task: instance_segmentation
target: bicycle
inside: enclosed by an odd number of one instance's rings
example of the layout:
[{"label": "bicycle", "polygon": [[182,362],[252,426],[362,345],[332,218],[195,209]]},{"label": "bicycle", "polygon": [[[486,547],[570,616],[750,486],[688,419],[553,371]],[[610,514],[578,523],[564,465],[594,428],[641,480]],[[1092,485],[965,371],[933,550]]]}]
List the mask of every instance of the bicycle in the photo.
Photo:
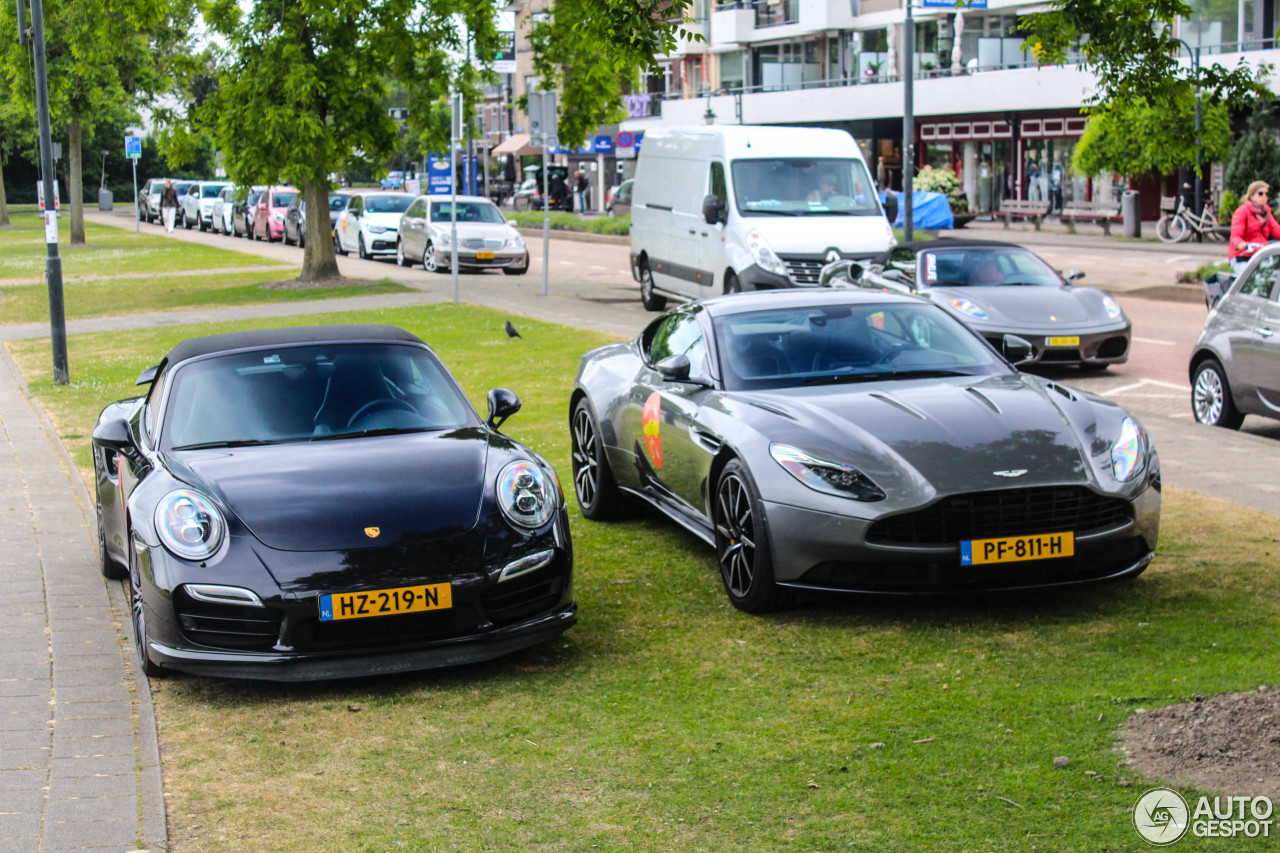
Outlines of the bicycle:
[{"label": "bicycle", "polygon": [[1222,241],[1226,239],[1226,232],[1218,224],[1217,206],[1210,200],[1205,200],[1201,213],[1198,215],[1184,205],[1182,196],[1177,196],[1172,211],[1162,202],[1162,216],[1156,225],[1156,235],[1162,242],[1175,243],[1187,241],[1193,234],[1200,238],[1207,236],[1214,240]]}]

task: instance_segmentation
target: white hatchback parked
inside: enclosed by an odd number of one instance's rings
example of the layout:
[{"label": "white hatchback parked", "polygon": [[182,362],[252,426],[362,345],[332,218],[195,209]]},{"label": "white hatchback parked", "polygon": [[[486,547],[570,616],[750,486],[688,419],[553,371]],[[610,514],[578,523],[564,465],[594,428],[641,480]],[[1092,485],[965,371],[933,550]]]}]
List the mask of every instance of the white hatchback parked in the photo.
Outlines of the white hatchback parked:
[{"label": "white hatchback parked", "polygon": [[362,259],[376,256],[392,257],[397,253],[398,233],[401,216],[414,201],[414,196],[407,193],[369,191],[354,193],[335,225],[335,248],[342,256],[356,251]]}]

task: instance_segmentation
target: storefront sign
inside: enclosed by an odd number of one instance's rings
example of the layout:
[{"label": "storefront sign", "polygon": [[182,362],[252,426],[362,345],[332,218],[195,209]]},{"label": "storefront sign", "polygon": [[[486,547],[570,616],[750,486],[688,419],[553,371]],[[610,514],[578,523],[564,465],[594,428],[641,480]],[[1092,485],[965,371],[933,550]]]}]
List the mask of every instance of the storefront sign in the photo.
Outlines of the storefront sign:
[{"label": "storefront sign", "polygon": [[593,153],[602,154],[609,154],[613,153],[613,139],[608,135],[598,135],[593,138],[592,147]]},{"label": "storefront sign", "polygon": [[971,9],[988,9],[988,4],[987,0],[921,0],[921,7],[926,8],[945,8],[960,11]]}]

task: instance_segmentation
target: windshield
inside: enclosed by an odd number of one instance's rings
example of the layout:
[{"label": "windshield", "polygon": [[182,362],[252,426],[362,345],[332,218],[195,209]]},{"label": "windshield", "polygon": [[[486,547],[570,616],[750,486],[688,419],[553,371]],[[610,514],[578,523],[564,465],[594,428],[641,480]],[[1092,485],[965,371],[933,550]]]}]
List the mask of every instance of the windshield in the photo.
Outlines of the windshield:
[{"label": "windshield", "polygon": [[218,197],[225,185],[217,184],[212,185],[203,185],[201,189],[201,197],[210,199]]},{"label": "windshield", "polygon": [[262,190],[255,190],[250,192],[247,198],[247,204],[250,206],[256,205],[263,192]]},{"label": "windshield", "polygon": [[405,432],[450,429],[474,423],[474,416],[463,396],[437,358],[423,347],[394,344],[330,344],[286,347],[217,356],[184,365],[174,373],[167,401],[162,444],[171,450],[302,441],[363,435],[373,432]]},{"label": "windshield", "polygon": [[365,198],[365,212],[370,213],[403,213],[414,200],[413,196],[407,194],[403,195],[370,195]]},{"label": "windshield", "polygon": [[757,311],[720,317],[714,321],[719,358],[727,390],[754,390],[856,381],[907,379],[930,376],[983,375],[1006,372],[1010,369],[980,338],[936,306],[915,302],[907,303],[832,305]]},{"label": "windshield", "polygon": [[345,194],[331,194],[329,198],[329,210],[337,212],[345,209],[349,196]]},{"label": "windshield", "polygon": [[298,195],[297,191],[282,191],[273,193],[272,202],[273,207],[287,207]]},{"label": "windshield", "polygon": [[880,215],[880,210],[874,188],[864,164],[855,159],[771,158],[732,161],[732,171],[738,211],[744,216],[787,215],[793,216]]},{"label": "windshield", "polygon": [[[502,214],[491,202],[458,202],[457,207],[457,222],[503,224],[505,220]],[[451,203],[443,203],[437,202],[432,208],[431,218],[432,222],[451,222]]]},{"label": "windshield", "polygon": [[193,186],[193,182],[174,182],[174,188],[176,193],[180,196],[187,193],[188,190]]},{"label": "windshield", "polygon": [[[1035,254],[1019,247],[980,246],[931,249],[920,252],[918,263],[922,266],[921,281],[925,287],[956,286],[1060,286],[1064,283],[1057,273]],[[903,269],[910,274],[914,270]]]}]

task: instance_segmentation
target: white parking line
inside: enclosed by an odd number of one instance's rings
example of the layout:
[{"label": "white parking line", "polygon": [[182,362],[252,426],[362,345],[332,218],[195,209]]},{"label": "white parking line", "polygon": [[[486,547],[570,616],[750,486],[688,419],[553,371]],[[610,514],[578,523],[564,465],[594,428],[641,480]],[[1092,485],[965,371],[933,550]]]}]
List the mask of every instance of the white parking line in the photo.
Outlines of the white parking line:
[{"label": "white parking line", "polygon": [[1175,346],[1177,342],[1164,340],[1143,338],[1135,336],[1131,339],[1135,342],[1161,346]]},{"label": "white parking line", "polygon": [[598,270],[607,270],[607,267],[599,265],[590,265],[590,268]]},{"label": "white parking line", "polygon": [[1188,260],[1194,260],[1196,256],[1188,256],[1185,255],[1181,256],[1177,256],[1166,259],[1162,262],[1166,264],[1176,263]]},{"label": "white parking line", "polygon": [[[1098,393],[1108,397],[1121,394],[1129,394],[1152,386],[1185,394],[1190,392],[1190,387],[1152,379],[1142,379],[1134,383],[1102,390]],[[1140,394],[1139,396],[1166,396],[1160,395]]]}]

